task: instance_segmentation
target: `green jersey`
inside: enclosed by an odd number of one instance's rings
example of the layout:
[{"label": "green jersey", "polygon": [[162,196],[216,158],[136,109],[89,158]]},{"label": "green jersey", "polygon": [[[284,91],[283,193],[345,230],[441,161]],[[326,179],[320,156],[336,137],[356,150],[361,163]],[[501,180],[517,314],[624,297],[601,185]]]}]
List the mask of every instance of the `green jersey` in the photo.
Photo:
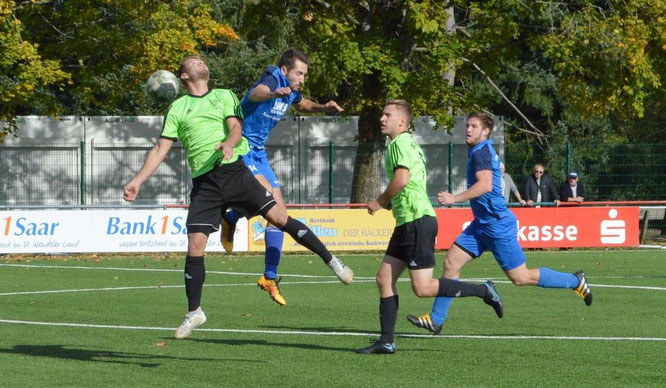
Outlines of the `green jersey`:
[{"label": "green jersey", "polygon": [[426,171],[425,158],[422,149],[412,138],[408,132],[403,132],[394,138],[389,144],[385,159],[386,171],[390,181],[394,176],[394,171],[398,168],[407,168],[409,171],[409,181],[406,187],[397,195],[392,198],[391,202],[393,215],[396,220],[396,226],[413,221],[427,215],[435,217],[435,212],[427,194],[426,185]]},{"label": "green jersey", "polygon": [[236,117],[242,120],[243,116],[238,99],[231,90],[223,89],[213,89],[202,96],[185,95],[174,101],[169,109],[165,118],[162,132],[160,137],[175,140],[180,139],[184,146],[186,151],[193,179],[211,170],[218,164],[235,162],[241,155],[247,154],[249,150],[248,142],[243,136],[234,149],[234,156],[229,160],[223,160],[222,151],[214,148],[220,143],[225,141],[229,134],[229,129],[225,120],[230,117]]}]

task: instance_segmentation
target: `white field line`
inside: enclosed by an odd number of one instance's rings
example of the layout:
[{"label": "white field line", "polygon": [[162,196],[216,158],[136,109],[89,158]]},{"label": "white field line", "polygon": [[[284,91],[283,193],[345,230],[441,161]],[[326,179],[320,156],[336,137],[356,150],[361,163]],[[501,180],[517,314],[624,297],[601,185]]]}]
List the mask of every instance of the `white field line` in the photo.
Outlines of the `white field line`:
[{"label": "white field line", "polygon": [[[184,288],[184,285],[161,285],[159,286],[136,286],[114,287],[95,288],[75,289],[50,290],[36,291],[24,291],[0,293],[0,296],[28,295],[43,294],[69,293],[84,292],[109,291],[137,290],[144,289],[152,289],[156,290],[163,289],[180,289]],[[337,281],[313,281],[293,282],[281,281],[279,285],[311,284],[338,284],[341,282]],[[250,283],[238,283],[216,284],[204,284],[204,287],[219,287],[242,286],[256,286],[255,282]],[[361,280],[355,282],[366,283],[374,280]]]},{"label": "white field line", "polygon": [[[162,285],[158,286],[134,286],[112,287],[94,288],[72,289],[49,290],[33,291],[21,291],[0,293],[0,297],[7,296],[19,296],[28,295],[51,294],[74,293],[83,292],[117,291],[149,289],[147,290],[172,289],[182,289],[185,285]],[[607,285],[594,284],[594,287],[632,289],[649,290],[666,291],[666,287],[631,286]],[[279,284],[284,285],[339,284],[339,281],[307,281],[293,282],[283,281]],[[204,287],[220,287],[243,286],[255,286],[257,283],[237,283],[215,284],[204,284]],[[355,279],[354,283],[369,283],[374,282],[374,279]],[[505,280],[496,280],[495,283],[505,283],[510,284],[510,282]],[[397,280],[403,282],[407,282],[411,279],[405,278],[401,278]]]},{"label": "white field line", "polygon": [[[176,272],[183,273],[183,269],[170,269],[148,268],[135,268],[113,267],[90,267],[86,266],[50,265],[15,264],[0,263],[0,267],[12,267],[35,268],[62,269],[100,270],[121,271],[135,271],[158,272]],[[206,273],[209,274],[234,275],[243,276],[260,276],[264,273],[249,273],[237,272],[215,271],[207,270]],[[330,275],[313,275],[291,274],[284,274],[284,276],[310,278],[336,278],[336,276]]]},{"label": "white field line", "polygon": [[[135,271],[158,272],[175,272],[182,273],[183,269],[138,268],[112,267],[99,267],[79,266],[57,265],[10,264],[6,263],[0,263],[0,267],[36,268],[59,269],[103,270],[118,271]],[[586,276],[590,279],[651,279],[656,277],[654,276],[628,275],[599,275],[597,276]],[[206,270],[206,274],[213,274],[237,276],[260,276],[264,273],[218,271]],[[332,275],[315,275],[293,274],[283,274],[281,276],[301,278],[337,278]],[[492,280],[496,282],[501,282],[510,283],[504,278],[461,278],[461,280],[470,281],[479,281]],[[354,279],[364,280],[375,279],[374,277],[355,277]]]},{"label": "white field line", "polygon": [[[396,337],[438,339],[486,339],[509,340],[577,340],[608,341],[666,341],[666,338],[658,337],[590,337],[586,336],[576,337],[571,336],[513,335],[509,336],[505,335],[456,335],[448,334],[440,336],[412,334],[396,334]],[[240,329],[206,328],[197,328],[196,331],[201,332],[236,333],[265,334],[305,335],[316,336],[349,336],[353,337],[364,336],[376,336],[376,333],[352,332],[339,331],[335,332],[281,330],[262,330]],[[168,331],[174,331],[175,328],[143,326],[113,325],[85,324],[78,323],[54,322],[41,322],[17,320],[0,319],[0,323],[13,324],[46,326],[65,327],[110,329],[131,330]]]},{"label": "white field line", "polygon": [[[0,267],[37,268],[60,269],[101,270],[120,271],[174,272],[182,273],[183,269],[128,268],[118,267],[98,267],[76,266],[43,265],[21,264],[4,264],[0,263]],[[60,290],[33,291],[6,293],[0,293],[0,296],[19,295],[43,293],[55,293],[97,291],[127,290],[134,289],[158,289],[161,287],[155,286],[144,286],[142,287],[127,287],[84,289]],[[647,290],[666,291],[666,287],[643,286],[621,285],[614,285],[590,283],[593,287],[626,289]],[[259,273],[227,272],[224,271],[205,271],[209,274],[229,275],[238,276],[259,276],[263,274]],[[492,280],[497,283],[502,284],[512,284],[505,278],[462,278],[463,281],[480,282],[487,280]],[[286,277],[318,279],[325,279],[336,278],[334,276],[293,274],[282,274]],[[285,281],[280,283],[284,285],[293,284],[315,284],[319,283],[326,284],[337,284],[339,281],[303,282],[289,282]],[[634,279],[647,279],[652,278],[649,276],[642,277],[638,276],[599,276],[599,278]],[[356,283],[365,283],[370,281],[374,281],[375,277],[354,277]],[[208,285],[206,286],[237,286],[254,285],[254,283],[229,283],[231,284]],[[408,278],[402,277],[398,281],[408,281]],[[162,286],[162,288],[174,288],[179,286]],[[587,277],[593,279],[596,277]]]}]

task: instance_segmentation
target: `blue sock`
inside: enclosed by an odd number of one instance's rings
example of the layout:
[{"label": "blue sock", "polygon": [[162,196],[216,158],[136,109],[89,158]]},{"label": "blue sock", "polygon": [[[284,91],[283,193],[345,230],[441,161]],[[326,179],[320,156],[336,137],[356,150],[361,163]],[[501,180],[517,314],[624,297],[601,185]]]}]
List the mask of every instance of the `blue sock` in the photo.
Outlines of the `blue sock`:
[{"label": "blue sock", "polygon": [[432,308],[430,315],[432,320],[435,324],[442,325],[446,319],[450,305],[453,300],[453,297],[436,297],[434,302]]},{"label": "blue sock", "polygon": [[560,272],[547,268],[539,268],[540,273],[538,282],[537,286],[547,288],[566,288],[573,289],[577,287],[579,283],[579,279],[575,275],[571,273],[564,273]]},{"label": "blue sock", "polygon": [[432,321],[436,324],[441,325],[443,324],[447,317],[451,302],[453,301],[453,297],[436,297],[432,307],[431,313],[430,313]]},{"label": "blue sock", "polygon": [[284,232],[274,226],[268,226],[265,230],[265,243],[266,247],[265,256],[265,277],[269,279],[275,279],[277,276],[277,271],[280,260],[284,237]]},{"label": "blue sock", "polygon": [[243,216],[232,208],[230,208],[224,215],[225,220],[229,223],[232,224],[236,223],[239,219]]}]

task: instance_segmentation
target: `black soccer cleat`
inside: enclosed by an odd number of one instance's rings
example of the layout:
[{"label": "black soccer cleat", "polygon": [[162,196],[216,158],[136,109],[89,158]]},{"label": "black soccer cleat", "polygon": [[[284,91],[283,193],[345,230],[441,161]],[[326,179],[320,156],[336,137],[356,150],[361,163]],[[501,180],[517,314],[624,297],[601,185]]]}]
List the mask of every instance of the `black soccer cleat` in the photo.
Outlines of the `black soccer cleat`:
[{"label": "black soccer cleat", "polygon": [[396,350],[395,343],[384,343],[376,340],[373,344],[367,347],[358,349],[357,348],[356,353],[363,354],[394,354]]},{"label": "black soccer cleat", "polygon": [[486,287],[488,292],[486,297],[483,298],[484,302],[489,305],[493,307],[499,319],[503,317],[503,304],[502,299],[497,291],[496,287],[492,281],[489,280],[482,284]]},{"label": "black soccer cleat", "polygon": [[584,299],[586,306],[590,306],[593,300],[593,296],[589,286],[585,275],[583,271],[578,271],[573,274],[579,279],[579,285],[573,290],[577,295]]},{"label": "black soccer cleat", "polygon": [[437,335],[441,332],[443,325],[439,325],[433,322],[430,314],[426,314],[421,316],[407,315],[406,319],[415,326],[429,330],[432,334]]}]

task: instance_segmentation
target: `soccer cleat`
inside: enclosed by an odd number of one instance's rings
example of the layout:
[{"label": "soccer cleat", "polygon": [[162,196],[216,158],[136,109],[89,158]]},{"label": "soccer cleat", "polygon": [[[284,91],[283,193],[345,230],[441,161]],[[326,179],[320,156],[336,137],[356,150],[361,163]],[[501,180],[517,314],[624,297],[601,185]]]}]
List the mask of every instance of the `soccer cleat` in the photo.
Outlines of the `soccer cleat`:
[{"label": "soccer cleat", "polygon": [[484,302],[489,305],[492,306],[496,313],[499,318],[503,318],[503,303],[501,298],[493,282],[489,280],[482,284],[487,288],[488,292],[487,296],[483,298]]},{"label": "soccer cleat", "polygon": [[376,340],[373,344],[367,347],[358,349],[357,348],[356,353],[363,354],[394,354],[396,350],[395,343],[384,343]]},{"label": "soccer cleat", "polygon": [[429,313],[421,316],[417,317],[413,315],[407,315],[407,320],[417,327],[423,328],[429,330],[432,334],[436,335],[440,333],[443,325],[439,325],[433,322]]},{"label": "soccer cleat", "polygon": [[177,339],[182,339],[188,337],[194,329],[200,326],[206,322],[206,317],[200,307],[197,310],[187,313],[183,322],[177,330],[175,331],[174,336]]},{"label": "soccer cleat", "polygon": [[286,306],[286,301],[280,292],[278,285],[281,279],[267,279],[263,274],[257,282],[258,286],[262,289],[268,292],[272,299],[281,306]]},{"label": "soccer cleat", "polygon": [[327,264],[331,269],[337,276],[342,283],[346,284],[350,284],[353,279],[353,271],[348,267],[340,260],[336,256],[332,256],[331,261]]},{"label": "soccer cleat", "polygon": [[593,300],[593,296],[589,286],[585,275],[583,271],[578,271],[573,274],[579,279],[579,285],[573,290],[577,295],[584,299],[586,306],[590,306]]},{"label": "soccer cleat", "polygon": [[221,242],[225,251],[230,254],[233,250],[234,242],[234,233],[235,235],[237,221],[233,223],[228,222],[224,216],[222,216],[221,227],[222,229],[220,235]]}]

